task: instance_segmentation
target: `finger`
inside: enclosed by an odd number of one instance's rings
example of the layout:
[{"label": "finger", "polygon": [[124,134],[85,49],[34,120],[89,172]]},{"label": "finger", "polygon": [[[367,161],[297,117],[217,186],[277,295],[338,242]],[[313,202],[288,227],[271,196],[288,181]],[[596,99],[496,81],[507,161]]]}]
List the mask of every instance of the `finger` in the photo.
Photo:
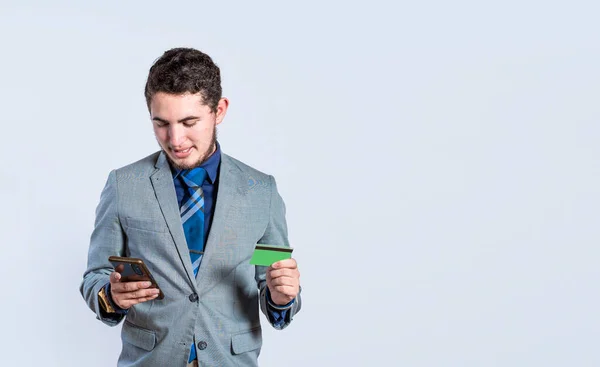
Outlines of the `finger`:
[{"label": "finger", "polygon": [[152,283],[148,281],[142,281],[140,282],[120,282],[113,284],[111,284],[111,288],[112,288],[114,292],[123,293],[131,292],[136,291],[140,289],[145,289],[151,286]]},{"label": "finger", "polygon": [[159,290],[155,288],[150,288],[152,289],[140,289],[135,291],[122,293],[120,295],[121,299],[126,300],[144,299],[145,298],[152,297],[159,294]]},{"label": "finger", "polygon": [[296,269],[285,268],[281,269],[277,269],[271,270],[268,275],[272,278],[282,277],[282,276],[286,277],[290,277],[299,278],[300,275],[298,270]]},{"label": "finger", "polygon": [[295,259],[291,258],[289,259],[281,260],[272,264],[271,268],[275,269],[288,268],[292,269],[297,268],[297,264]]},{"label": "finger", "polygon": [[283,295],[290,297],[295,298],[298,292],[296,287],[289,286],[285,285],[278,285],[280,286],[276,286],[272,287],[271,292],[276,292]]},{"label": "finger", "polygon": [[282,274],[281,275],[275,276],[271,275],[268,280],[269,281],[274,281],[278,279],[284,279],[282,278],[291,279],[297,279],[299,278],[292,275]]},{"label": "finger", "polygon": [[158,295],[158,294],[151,296],[133,299],[128,299],[121,302],[120,301],[121,308],[127,309],[134,305],[152,300],[159,296]]},{"label": "finger", "polygon": [[121,274],[117,272],[112,272],[110,275],[109,281],[110,281],[112,287],[113,285],[119,282],[120,282],[121,276]]},{"label": "finger", "polygon": [[279,278],[272,279],[270,283],[268,283],[272,286],[295,286],[300,283],[295,278],[287,277],[277,277]]},{"label": "finger", "polygon": [[159,295],[158,293],[147,297],[139,298],[133,302],[140,303],[141,303],[149,301],[155,299]]}]

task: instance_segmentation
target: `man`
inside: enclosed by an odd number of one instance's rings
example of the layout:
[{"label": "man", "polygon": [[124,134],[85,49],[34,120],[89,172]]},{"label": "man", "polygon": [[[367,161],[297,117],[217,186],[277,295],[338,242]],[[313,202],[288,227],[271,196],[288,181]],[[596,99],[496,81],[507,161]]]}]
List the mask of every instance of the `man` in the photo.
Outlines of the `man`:
[{"label": "man", "polygon": [[[208,55],[193,49],[180,48],[167,51],[151,67],[145,89],[145,95],[156,138],[162,150],[137,162],[111,172],[101,196],[90,244],[87,267],[80,290],[88,305],[104,323],[113,326],[125,319],[122,329],[122,349],[118,366],[256,366],[262,343],[259,307],[276,330],[286,327],[301,307],[299,273],[295,259],[282,260],[269,267],[251,265],[250,261],[255,245],[260,243],[289,247],[284,204],[279,194],[273,177],[262,173],[223,153],[216,139],[216,126],[224,120],[229,103],[221,94],[220,71]],[[165,298],[158,300],[158,291],[146,282],[124,282],[108,260],[111,255],[141,258],[151,271]]]}]

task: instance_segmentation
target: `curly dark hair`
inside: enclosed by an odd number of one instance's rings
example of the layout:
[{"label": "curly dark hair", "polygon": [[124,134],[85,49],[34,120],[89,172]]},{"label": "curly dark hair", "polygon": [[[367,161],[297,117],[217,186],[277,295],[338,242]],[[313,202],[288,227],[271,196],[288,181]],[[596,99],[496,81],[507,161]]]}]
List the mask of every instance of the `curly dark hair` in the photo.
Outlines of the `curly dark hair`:
[{"label": "curly dark hair", "polygon": [[174,48],[167,51],[158,59],[155,62],[150,69],[145,88],[145,97],[149,109],[152,97],[159,92],[178,95],[188,93],[196,94],[200,92],[205,104],[210,107],[212,112],[216,113],[218,103],[222,95],[220,72],[219,68],[208,55],[198,50],[191,48]]}]

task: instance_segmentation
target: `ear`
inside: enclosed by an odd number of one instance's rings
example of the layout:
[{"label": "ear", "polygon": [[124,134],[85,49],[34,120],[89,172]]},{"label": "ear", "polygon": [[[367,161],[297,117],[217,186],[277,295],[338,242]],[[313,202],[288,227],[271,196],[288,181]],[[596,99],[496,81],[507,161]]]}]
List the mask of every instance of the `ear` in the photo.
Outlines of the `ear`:
[{"label": "ear", "polygon": [[229,101],[226,97],[222,97],[219,101],[217,106],[216,119],[216,125],[220,124],[223,120],[226,114],[229,105]]}]

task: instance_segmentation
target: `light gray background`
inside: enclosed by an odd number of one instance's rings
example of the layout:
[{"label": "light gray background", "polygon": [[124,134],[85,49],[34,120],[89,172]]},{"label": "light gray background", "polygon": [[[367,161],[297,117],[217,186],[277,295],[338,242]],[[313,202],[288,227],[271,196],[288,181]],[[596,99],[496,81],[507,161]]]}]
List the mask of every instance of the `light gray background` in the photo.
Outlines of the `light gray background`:
[{"label": "light gray background", "polygon": [[599,199],[600,35],[595,1],[495,1],[409,1],[186,2],[128,1],[89,5],[73,2],[1,2],[0,17],[1,168],[0,172],[2,327],[0,366],[114,366],[120,349],[120,328],[109,328],[96,321],[78,293],[98,199],[109,171],[157,150],[143,96],[143,87],[149,66],[166,48],[192,46],[208,52],[222,69],[224,92],[232,104],[219,133],[224,151],[276,177],[287,206],[290,237],[301,271],[305,305],[291,326],[280,333],[265,327],[261,366],[599,366]]}]

